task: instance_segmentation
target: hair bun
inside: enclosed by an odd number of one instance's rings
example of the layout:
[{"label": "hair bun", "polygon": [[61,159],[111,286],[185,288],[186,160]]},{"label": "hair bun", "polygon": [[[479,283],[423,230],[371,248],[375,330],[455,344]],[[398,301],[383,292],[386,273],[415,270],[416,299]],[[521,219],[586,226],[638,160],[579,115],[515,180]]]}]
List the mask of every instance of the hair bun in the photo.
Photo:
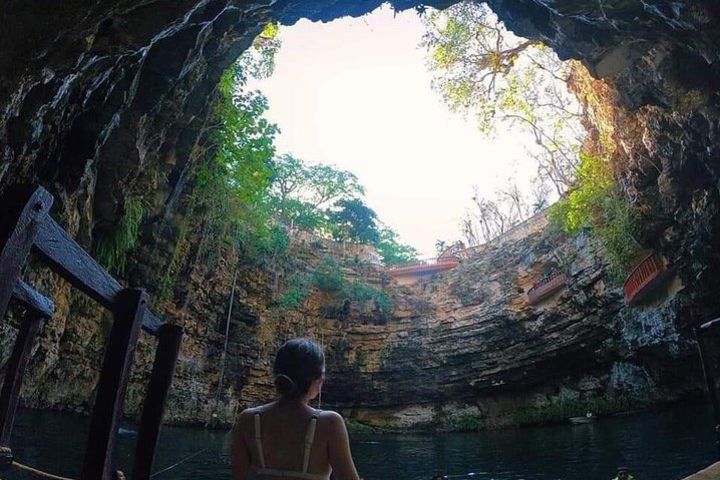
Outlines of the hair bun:
[{"label": "hair bun", "polygon": [[291,396],[296,393],[298,388],[296,382],[292,378],[287,375],[283,374],[277,374],[275,377],[275,385],[278,392],[283,396]]}]

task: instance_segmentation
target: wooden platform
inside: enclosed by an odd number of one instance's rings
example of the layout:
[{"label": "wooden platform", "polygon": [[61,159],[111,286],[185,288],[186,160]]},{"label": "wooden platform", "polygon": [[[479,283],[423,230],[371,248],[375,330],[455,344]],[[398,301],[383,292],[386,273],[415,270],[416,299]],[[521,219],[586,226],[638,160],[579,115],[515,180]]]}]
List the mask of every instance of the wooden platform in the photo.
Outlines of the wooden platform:
[{"label": "wooden platform", "polygon": [[720,479],[720,462],[718,462],[701,471],[687,477],[683,480],[716,480]]}]

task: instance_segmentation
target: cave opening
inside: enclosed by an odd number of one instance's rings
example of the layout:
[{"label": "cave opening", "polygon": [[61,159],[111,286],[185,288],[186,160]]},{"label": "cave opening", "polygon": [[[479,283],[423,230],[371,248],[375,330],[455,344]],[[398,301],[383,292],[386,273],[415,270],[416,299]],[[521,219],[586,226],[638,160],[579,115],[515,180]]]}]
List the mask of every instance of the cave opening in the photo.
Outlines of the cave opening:
[{"label": "cave opening", "polygon": [[[562,62],[542,44],[513,36],[484,4],[460,3],[442,12],[432,9],[394,12],[388,5],[358,19],[347,18],[323,24],[301,21],[290,27],[280,27],[279,41],[262,34],[240,63],[261,78],[240,79],[239,89],[250,91],[259,87],[268,100],[268,115],[278,126],[276,156],[287,155],[315,163],[335,164],[362,178],[367,194],[362,198],[394,232],[428,258],[439,253],[436,248],[461,242],[470,248],[485,242],[554,203],[575,180],[580,161],[578,153],[586,134],[581,123],[581,105],[569,89],[572,75],[588,75],[578,63]],[[254,62],[261,59],[268,63],[262,67]]]},{"label": "cave opening", "polygon": [[[607,478],[609,466],[627,462],[647,477],[682,477],[712,460],[709,412],[685,403],[704,394],[691,327],[716,315],[719,262],[716,248],[720,222],[718,182],[718,8],[713,1],[570,1],[490,0],[489,6],[517,37],[541,43],[582,68],[569,78],[578,97],[585,136],[579,177],[589,181],[570,190],[558,215],[565,234],[523,228],[437,276],[404,286],[382,274],[357,245],[337,248],[310,236],[293,244],[245,208],[259,203],[255,188],[264,181],[262,132],[272,127],[261,121],[234,125],[252,136],[237,166],[238,177],[227,182],[227,171],[212,169],[218,131],[213,102],[225,90],[232,98],[234,80],[224,73],[271,21],[291,25],[303,18],[325,21],[372,12],[379,2],[277,2],[267,6],[224,1],[67,3],[54,11],[11,3],[2,13],[0,37],[0,194],[13,183],[38,182],[55,194],[54,218],[127,284],[146,287],[165,318],[189,330],[166,419],[176,423],[231,423],[236,410],[273,396],[268,356],[281,340],[304,333],[322,340],[332,367],[324,400],[350,417],[355,427],[474,430],[510,424],[551,422],[593,411],[601,414],[680,401],[681,407],[650,417],[630,417],[627,424],[601,419],[597,429],[616,428],[617,442],[582,467],[590,478]],[[64,307],[45,329],[32,361],[22,402],[32,407],[83,411],[92,397],[106,325],[55,276],[29,268],[28,277]],[[577,471],[560,455],[580,438],[592,442],[596,430],[559,430],[540,441],[543,445],[522,443],[526,433],[484,433],[472,439],[478,450],[493,451],[509,469],[527,478],[538,472],[571,479]],[[676,463],[671,454],[687,447],[668,440],[658,452],[672,462],[656,470],[648,453],[655,421],[665,422],[673,438],[697,437],[702,445]],[[432,452],[427,460],[399,470],[392,456],[375,475],[400,479],[437,466],[452,471],[445,444],[411,451]],[[126,404],[128,416],[137,412],[140,382],[132,382]],[[662,273],[666,280],[656,291],[639,296],[649,276]],[[17,330],[12,318],[3,324],[2,346],[9,345]],[[389,453],[429,437],[415,437],[382,446]],[[208,187],[223,179],[227,195],[208,197]],[[272,262],[290,247],[291,263],[280,268]],[[295,221],[315,222],[294,202]],[[245,114],[262,109],[262,99],[250,99]],[[237,214],[243,228],[217,221]],[[403,0],[392,3],[400,10],[417,6]],[[629,434],[641,439],[636,449],[627,446]],[[477,456],[461,465],[475,471]],[[237,131],[228,133],[231,156]],[[550,462],[532,455],[552,451]],[[623,292],[622,281],[640,273]],[[357,445],[369,458],[378,453]],[[260,231],[269,242],[254,242]],[[455,2],[430,2],[441,8]]]}]

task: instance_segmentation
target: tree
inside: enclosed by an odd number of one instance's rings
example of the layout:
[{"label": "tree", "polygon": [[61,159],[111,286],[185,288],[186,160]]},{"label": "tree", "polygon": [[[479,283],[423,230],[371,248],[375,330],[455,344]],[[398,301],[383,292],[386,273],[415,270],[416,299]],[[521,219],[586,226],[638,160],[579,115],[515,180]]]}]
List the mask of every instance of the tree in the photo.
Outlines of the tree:
[{"label": "tree", "polygon": [[581,110],[576,98],[568,91],[567,84],[571,64],[561,62],[552,51],[540,43],[517,37],[507,31],[487,5],[473,2],[461,2],[445,10],[429,13],[424,20],[426,31],[422,43],[429,51],[429,67],[436,73],[432,85],[441,95],[446,104],[455,112],[475,114],[481,132],[491,135],[501,124],[531,134],[536,146],[528,153],[537,159],[539,179],[552,184],[558,194],[562,194],[572,183],[578,164],[578,154],[584,131],[580,122]]},{"label": "tree", "polygon": [[327,210],[333,203],[362,196],[365,191],[356,176],[352,173],[332,166],[319,164],[309,165],[288,153],[274,159],[272,168],[273,172],[270,191],[270,203],[277,219],[288,227],[297,227],[310,231],[320,232],[328,228],[327,221]]},{"label": "tree", "polygon": [[476,186],[473,197],[474,209],[466,214],[461,223],[461,232],[469,246],[478,245],[491,240],[529,217],[534,213],[545,206],[547,201],[542,188],[533,194],[532,205],[515,183],[509,180],[506,188],[497,190],[489,197],[482,195]]},{"label": "tree", "polygon": [[358,243],[375,244],[379,241],[380,237],[376,221],[377,217],[376,213],[364,204],[362,200],[356,198],[352,199],[344,199],[338,200],[328,214],[332,236],[337,241],[350,241]]},{"label": "tree", "polygon": [[412,263],[417,260],[419,253],[416,249],[411,246],[401,243],[397,233],[388,227],[382,227],[379,232],[378,239],[375,246],[382,258],[383,262],[387,265],[403,265]]},{"label": "tree", "polygon": [[280,43],[273,35],[278,32],[275,27],[268,26],[249,49],[233,64],[222,75],[210,118],[206,160],[198,170],[194,200],[196,206],[205,212],[200,250],[207,244],[204,239],[212,237],[219,241],[232,240],[235,245],[246,251],[263,250],[263,241],[274,236],[270,228],[267,195],[272,174],[271,161],[275,153],[274,139],[278,131],[278,127],[263,117],[268,108],[267,99],[258,91],[247,91],[246,87],[249,77],[259,78],[271,74],[274,64],[273,59]]}]

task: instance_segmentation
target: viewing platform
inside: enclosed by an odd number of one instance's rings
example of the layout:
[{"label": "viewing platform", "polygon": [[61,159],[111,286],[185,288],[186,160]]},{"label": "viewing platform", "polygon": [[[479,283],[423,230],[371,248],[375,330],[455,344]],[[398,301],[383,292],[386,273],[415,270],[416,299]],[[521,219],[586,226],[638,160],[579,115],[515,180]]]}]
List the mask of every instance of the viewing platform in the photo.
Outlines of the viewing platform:
[{"label": "viewing platform", "polygon": [[459,265],[459,254],[465,247],[460,243],[452,246],[441,253],[437,258],[425,259],[420,259],[415,263],[410,265],[395,267],[388,269],[388,273],[401,284],[409,284],[414,283],[423,277],[432,275],[439,272],[451,270]]},{"label": "viewing platform", "polygon": [[396,277],[417,276],[430,274],[455,268],[458,264],[458,260],[446,260],[442,261],[437,261],[411,265],[389,269],[390,276]]},{"label": "viewing platform", "polygon": [[528,302],[530,305],[534,305],[548,298],[565,286],[566,282],[566,277],[564,273],[560,271],[558,271],[544,277],[533,285],[534,286],[527,291]]},{"label": "viewing platform", "polygon": [[637,265],[633,269],[627,277],[623,285],[625,299],[628,304],[632,304],[640,300],[659,283],[659,281],[663,278],[663,274],[666,270],[665,264],[659,255],[653,251],[647,253]]}]

